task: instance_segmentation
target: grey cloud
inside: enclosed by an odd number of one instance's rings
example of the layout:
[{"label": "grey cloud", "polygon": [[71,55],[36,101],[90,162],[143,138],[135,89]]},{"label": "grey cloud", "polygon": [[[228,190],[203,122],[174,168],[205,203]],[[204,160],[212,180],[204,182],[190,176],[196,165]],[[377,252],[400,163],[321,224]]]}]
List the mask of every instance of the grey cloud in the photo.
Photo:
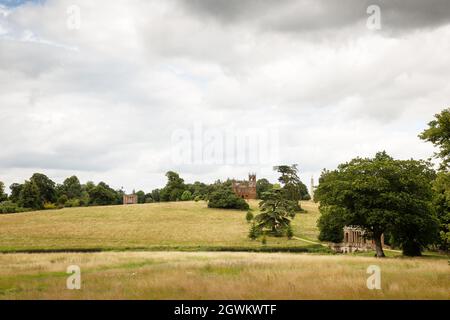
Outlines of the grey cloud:
[{"label": "grey cloud", "polygon": [[219,0],[215,1],[203,0],[195,0],[191,1],[181,1],[182,5],[198,16],[216,19],[222,23],[229,24],[241,23],[246,24],[253,24],[264,30],[271,30],[283,32],[298,32],[315,31],[327,29],[338,29],[359,23],[363,27],[368,16],[366,11],[369,5],[378,5],[381,9],[383,29],[394,32],[400,32],[405,30],[435,27],[450,23],[450,2],[446,0],[431,0],[427,1],[419,0],[402,1],[398,0],[346,0],[338,1],[316,0],[296,0],[264,1],[252,0],[248,1],[232,0]]}]

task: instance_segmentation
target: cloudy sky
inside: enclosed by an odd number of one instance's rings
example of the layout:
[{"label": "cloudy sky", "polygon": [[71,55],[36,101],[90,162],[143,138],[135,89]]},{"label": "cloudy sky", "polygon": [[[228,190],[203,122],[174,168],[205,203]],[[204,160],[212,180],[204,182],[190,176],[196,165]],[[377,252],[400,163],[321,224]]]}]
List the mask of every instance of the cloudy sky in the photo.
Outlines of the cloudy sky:
[{"label": "cloudy sky", "polygon": [[[416,137],[437,112],[450,105],[450,0],[373,1],[351,0],[336,1],[312,0],[146,0],[116,1],[52,0],[28,1],[0,0],[0,179],[7,185],[25,180],[34,172],[43,172],[58,182],[75,173],[82,180],[106,181],[116,188],[149,190],[164,185],[166,170],[177,170],[188,183],[197,180],[208,182],[229,177],[244,178],[250,170],[275,182],[271,166],[281,163],[298,163],[305,183],[324,168],[330,169],[356,156],[373,156],[376,151],[385,150],[397,158],[430,158],[434,148]],[[377,11],[371,5],[378,5],[381,21],[377,26]]]}]

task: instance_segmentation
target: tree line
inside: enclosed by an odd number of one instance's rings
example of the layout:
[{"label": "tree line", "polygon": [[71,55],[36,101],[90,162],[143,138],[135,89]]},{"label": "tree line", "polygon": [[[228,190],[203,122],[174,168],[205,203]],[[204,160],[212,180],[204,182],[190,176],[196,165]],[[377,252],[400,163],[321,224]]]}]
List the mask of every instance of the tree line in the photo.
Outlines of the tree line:
[{"label": "tree line", "polygon": [[91,181],[82,185],[76,176],[72,176],[64,180],[63,184],[57,184],[44,174],[40,173],[36,173],[23,183],[13,183],[10,187],[10,196],[5,193],[4,183],[0,182],[0,213],[12,213],[33,210],[52,209],[66,207],[93,206],[94,205],[116,205],[122,203],[122,198],[124,194],[123,190],[115,190],[103,181],[97,184]]},{"label": "tree line", "polygon": [[[121,189],[116,190],[112,188],[105,182],[95,183],[90,181],[82,185],[78,177],[72,176],[64,180],[63,184],[57,184],[44,174],[40,173],[34,173],[31,178],[22,183],[13,183],[10,187],[10,195],[5,194],[5,185],[0,181],[0,213],[12,213],[33,210],[51,209],[67,207],[117,205],[122,204],[125,192]],[[231,209],[248,209],[248,204],[242,199],[235,195],[232,189],[232,180],[222,181],[218,180],[211,184],[204,183],[197,181],[193,183],[186,183],[177,172],[169,171],[166,173],[167,183],[163,188],[153,190],[147,193],[141,190],[132,193],[137,195],[139,204],[146,203],[159,202],[201,200],[208,201],[208,207]],[[299,190],[298,198],[309,198],[306,186],[299,181],[288,183],[286,188],[292,192],[292,188]],[[258,197],[274,186],[265,178],[257,180],[257,193]],[[285,176],[290,174],[287,165],[281,169],[283,181],[290,180]]]}]

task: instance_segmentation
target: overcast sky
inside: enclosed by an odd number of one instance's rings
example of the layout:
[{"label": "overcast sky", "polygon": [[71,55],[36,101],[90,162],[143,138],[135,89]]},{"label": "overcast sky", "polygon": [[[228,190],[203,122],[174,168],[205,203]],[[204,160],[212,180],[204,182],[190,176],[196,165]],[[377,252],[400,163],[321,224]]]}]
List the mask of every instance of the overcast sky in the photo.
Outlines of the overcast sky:
[{"label": "overcast sky", "polygon": [[[304,181],[308,184],[312,174],[317,178],[322,168],[332,169],[356,156],[372,156],[378,151],[385,150],[396,158],[428,159],[434,148],[416,137],[436,113],[450,105],[450,0],[371,1],[351,0],[338,1],[308,0],[232,0],[86,1],[70,0],[24,1],[0,0],[0,180],[7,185],[27,179],[34,172],[42,172],[58,182],[75,173],[82,180],[105,181],[115,188],[150,190],[165,185],[164,173],[169,170],[177,170],[187,182],[232,178],[245,178],[249,170],[275,181],[272,165],[298,163]],[[381,28],[372,27],[376,15],[366,9],[372,4],[380,8]],[[243,137],[244,148],[226,145]]]}]

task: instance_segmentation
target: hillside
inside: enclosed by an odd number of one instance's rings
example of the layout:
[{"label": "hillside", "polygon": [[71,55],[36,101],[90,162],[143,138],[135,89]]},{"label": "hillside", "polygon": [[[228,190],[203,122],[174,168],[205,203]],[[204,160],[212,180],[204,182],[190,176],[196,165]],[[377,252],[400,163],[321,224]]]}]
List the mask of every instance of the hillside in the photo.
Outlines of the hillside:
[{"label": "hillside", "polygon": [[[249,226],[245,219],[245,211],[208,209],[205,202],[171,202],[124,206],[68,208],[60,210],[41,211],[4,215],[0,215],[0,252],[33,251],[70,251],[137,250],[236,250],[281,249],[294,251],[307,249],[316,250],[319,246],[298,240],[288,240],[284,238],[269,238],[267,245],[263,247],[259,241],[252,241],[247,237]],[[317,236],[316,221],[318,217],[317,205],[308,201],[302,205],[308,210],[308,214],[298,214],[293,224],[295,235],[314,241]],[[257,212],[257,201],[251,201],[251,207]]]}]

